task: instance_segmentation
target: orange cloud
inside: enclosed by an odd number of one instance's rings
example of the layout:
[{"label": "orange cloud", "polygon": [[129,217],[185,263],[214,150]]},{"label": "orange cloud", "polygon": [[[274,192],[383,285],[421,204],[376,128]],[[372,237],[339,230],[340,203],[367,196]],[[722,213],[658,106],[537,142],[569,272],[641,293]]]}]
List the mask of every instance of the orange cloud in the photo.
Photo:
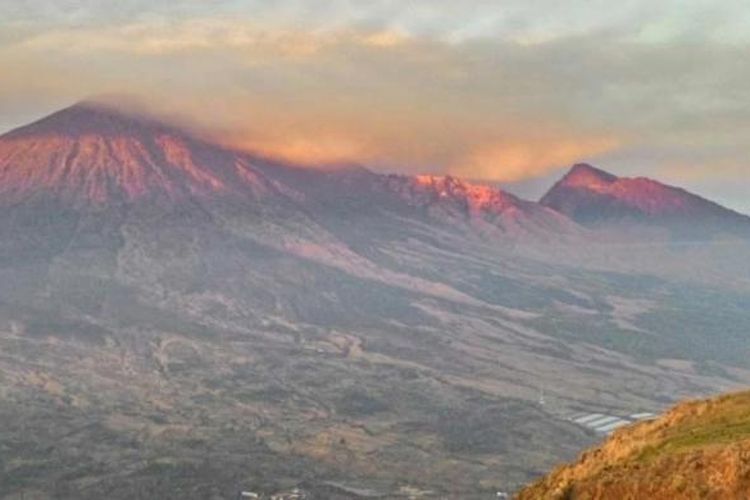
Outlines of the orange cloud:
[{"label": "orange cloud", "polygon": [[456,175],[496,181],[513,182],[541,175],[557,167],[567,165],[611,151],[619,146],[620,142],[614,138],[589,138],[569,139],[552,137],[534,142],[508,142],[479,147],[457,163],[448,167],[449,172]]},{"label": "orange cloud", "polygon": [[104,51],[154,56],[201,50],[239,51],[246,56],[264,57],[273,56],[308,57],[316,55],[324,49],[338,46],[355,45],[377,48],[391,48],[405,43],[410,37],[395,30],[362,31],[348,30],[315,32],[276,28],[269,29],[251,22],[226,19],[203,19],[169,23],[140,22],[118,26],[62,28],[35,34],[29,37],[19,44],[19,48],[40,51],[52,50],[81,54],[100,52]]},{"label": "orange cloud", "polygon": [[750,166],[745,162],[737,158],[715,157],[708,159],[692,161],[671,162],[657,166],[658,175],[662,177],[678,179],[691,182],[708,181],[719,179],[740,179],[745,178],[750,175]]},{"label": "orange cloud", "polygon": [[[495,41],[484,39],[450,42],[388,27],[364,28],[354,25],[312,31],[300,25],[275,26],[246,18],[204,18],[183,20],[142,21],[121,25],[63,26],[31,33],[21,30],[0,47],[0,67],[11,68],[0,79],[0,112],[23,107],[50,111],[84,97],[105,93],[145,95],[155,112],[190,117],[195,127],[219,130],[222,142],[303,164],[358,163],[411,172],[449,173],[475,179],[514,181],[545,174],[552,169],[617,151],[622,155],[636,147],[668,143],[679,153],[659,155],[660,163],[683,159],[721,139],[734,158],[745,159],[748,141],[742,106],[746,87],[687,85],[674,89],[674,80],[703,82],[703,67],[715,68],[718,82],[746,82],[746,77],[737,68],[738,49],[724,46],[683,56],[680,47],[595,43],[585,39]],[[725,173],[741,180],[744,167],[713,169],[697,166],[690,175]]]},{"label": "orange cloud", "polygon": [[358,38],[362,44],[374,47],[387,48],[395,47],[405,43],[410,39],[406,35],[397,31],[389,30],[386,30],[364,35]]},{"label": "orange cloud", "polygon": [[359,162],[363,159],[375,156],[373,151],[365,145],[363,141],[337,134],[323,134],[316,136],[291,136],[281,139],[260,138],[235,139],[227,141],[227,145],[285,161],[320,168],[345,163]]}]

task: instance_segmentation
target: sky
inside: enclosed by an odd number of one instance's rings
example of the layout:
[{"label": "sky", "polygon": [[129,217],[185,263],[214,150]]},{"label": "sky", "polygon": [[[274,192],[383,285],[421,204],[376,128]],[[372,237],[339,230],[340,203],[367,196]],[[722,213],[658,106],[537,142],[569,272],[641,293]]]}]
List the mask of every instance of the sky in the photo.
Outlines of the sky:
[{"label": "sky", "polygon": [[78,101],[97,96],[126,96],[144,101],[156,113],[177,116],[228,144],[294,161],[318,165],[354,162],[382,171],[410,173],[444,173],[499,184],[533,198],[573,163],[587,161],[619,175],[644,175],[683,187],[750,214],[750,4],[743,0],[565,0],[272,0],[118,0],[0,0],[0,131],[8,130]]}]

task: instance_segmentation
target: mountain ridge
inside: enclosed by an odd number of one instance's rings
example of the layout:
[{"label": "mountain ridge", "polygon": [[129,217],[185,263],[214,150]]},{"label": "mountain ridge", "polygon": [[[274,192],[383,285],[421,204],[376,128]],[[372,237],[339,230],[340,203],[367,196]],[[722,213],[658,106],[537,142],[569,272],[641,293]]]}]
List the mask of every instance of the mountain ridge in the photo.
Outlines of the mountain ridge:
[{"label": "mountain ridge", "polygon": [[673,186],[645,177],[619,177],[587,164],[577,164],[540,199],[540,204],[564,214],[579,223],[589,227],[604,226],[608,224],[637,224],[668,229],[678,237],[705,236],[717,233],[728,233],[750,237],[750,217],[730,209],[679,187]]},{"label": "mountain ridge", "polygon": [[264,200],[273,200],[295,210],[335,209],[345,206],[363,211],[370,205],[408,212],[422,211],[438,222],[483,225],[486,229],[499,228],[503,234],[540,233],[539,226],[558,233],[575,231],[575,227],[553,211],[494,187],[471,184],[453,177],[405,176],[378,174],[361,167],[329,171],[290,165],[213,143],[178,127],[144,115],[120,111],[107,105],[82,102],[0,136],[0,203],[7,206],[34,200],[50,198],[77,209],[100,208],[113,204],[136,204],[143,201],[179,202],[189,200],[205,202],[215,198],[228,198],[257,204]]},{"label": "mountain ridge", "polygon": [[750,237],[750,218],[682,189],[643,177],[621,178],[585,163],[578,163],[537,202],[526,200],[493,186],[471,183],[452,176],[378,174],[361,167],[330,171],[294,166],[217,144],[176,126],[144,114],[119,110],[109,105],[83,101],[0,136],[0,204],[8,206],[40,198],[51,198],[75,208],[104,207],[110,204],[132,204],[144,200],[171,202],[225,198],[256,204],[267,199],[304,210],[323,206],[334,209],[348,198],[348,206],[366,210],[368,205],[404,211],[421,210],[439,222],[464,224],[504,235],[532,235],[536,238],[587,237],[586,229],[616,228],[624,223],[645,228],[665,228],[678,238],[713,238],[718,232]]}]

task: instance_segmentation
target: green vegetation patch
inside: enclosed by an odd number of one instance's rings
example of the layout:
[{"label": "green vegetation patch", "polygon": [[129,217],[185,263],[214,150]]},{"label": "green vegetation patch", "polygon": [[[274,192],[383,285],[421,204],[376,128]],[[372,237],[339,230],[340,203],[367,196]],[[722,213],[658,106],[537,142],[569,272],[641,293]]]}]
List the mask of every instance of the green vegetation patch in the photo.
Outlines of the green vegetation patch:
[{"label": "green vegetation patch", "polygon": [[686,452],[698,448],[711,446],[724,445],[750,439],[750,392],[737,394],[724,397],[706,404],[710,405],[706,412],[695,417],[689,417],[686,422],[679,424],[668,432],[657,444],[648,447],[637,456],[636,462],[640,463],[649,462],[661,457]]}]

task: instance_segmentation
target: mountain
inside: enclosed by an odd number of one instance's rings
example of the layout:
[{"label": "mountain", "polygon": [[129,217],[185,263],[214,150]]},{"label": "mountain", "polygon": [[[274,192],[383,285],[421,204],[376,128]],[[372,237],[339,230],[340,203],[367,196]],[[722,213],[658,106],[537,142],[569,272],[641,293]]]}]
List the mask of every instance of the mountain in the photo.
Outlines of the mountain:
[{"label": "mountain", "polygon": [[586,226],[601,228],[614,225],[650,226],[666,229],[679,238],[699,239],[723,235],[750,237],[750,217],[735,212],[677,187],[669,186],[647,178],[621,178],[586,164],[577,164],[543,196],[540,203],[565,215]]},{"label": "mountain", "polygon": [[518,500],[546,499],[581,499],[642,498],[671,500],[745,498],[750,490],[750,392],[743,392],[701,401],[682,403],[659,418],[618,431],[603,444],[586,452],[574,463],[560,467],[549,475],[519,493]]},{"label": "mountain", "polygon": [[750,249],[739,244],[677,248],[653,245],[625,247],[598,244],[597,235],[559,212],[500,190],[451,177],[384,175],[356,166],[330,171],[288,164],[222,146],[173,125],[100,105],[80,104],[0,137],[0,448],[0,498],[236,498],[240,489],[270,494],[300,486],[314,498],[333,498],[330,486],[387,497],[436,495],[445,498],[481,498],[516,489],[598,438],[567,418],[580,411],[616,415],[657,411],[677,398],[703,395],[750,383],[750,352],[747,345]]},{"label": "mountain", "polygon": [[216,200],[232,200],[244,203],[274,201],[319,208],[337,204],[345,198],[367,211],[366,203],[401,210],[419,209],[445,222],[468,223],[481,221],[515,237],[520,237],[540,226],[545,231],[574,231],[574,225],[552,211],[488,186],[473,186],[452,178],[382,176],[357,168],[331,173],[305,170],[216,145],[181,129],[146,116],[122,111],[97,102],[82,102],[0,137],[0,205],[11,206],[41,200],[80,210],[153,203],[165,205]]},{"label": "mountain", "polygon": [[100,104],[84,102],[58,112],[37,122],[15,130],[0,137],[0,203],[8,206],[38,198],[55,198],[68,205],[77,207],[136,202],[142,200],[184,201],[192,197],[237,195],[247,198],[258,198],[278,191],[278,187],[249,165],[246,158],[198,139],[176,128],[146,117],[119,112]]},{"label": "mountain", "polygon": [[533,234],[539,239],[563,238],[580,234],[580,228],[567,218],[536,203],[524,200],[502,190],[490,186],[473,184],[451,176],[433,176],[429,175],[409,176],[390,175],[384,179],[387,190],[394,192],[409,205],[425,209],[438,220],[464,220],[479,229],[491,227],[500,229],[500,235],[517,238]]}]

